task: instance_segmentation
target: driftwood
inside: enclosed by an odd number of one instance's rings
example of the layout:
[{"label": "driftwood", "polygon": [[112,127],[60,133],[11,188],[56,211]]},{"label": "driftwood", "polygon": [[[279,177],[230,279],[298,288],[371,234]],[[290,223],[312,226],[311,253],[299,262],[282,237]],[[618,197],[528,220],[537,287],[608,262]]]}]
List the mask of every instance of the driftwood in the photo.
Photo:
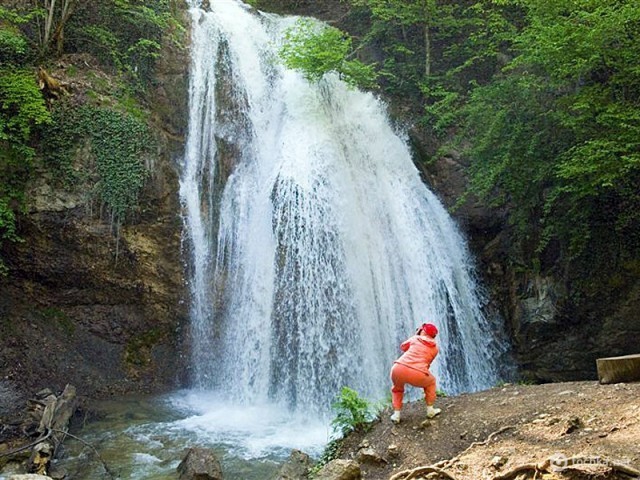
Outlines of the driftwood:
[{"label": "driftwood", "polygon": [[389,480],[409,480],[425,474],[435,472],[442,476],[451,480],[457,480],[455,476],[445,471],[444,468],[448,468],[460,459],[465,454],[474,447],[488,444],[494,438],[498,435],[508,430],[515,428],[515,426],[505,426],[498,430],[491,433],[484,441],[478,442],[474,442],[462,452],[453,458],[441,461],[434,464],[419,467],[399,472],[390,477]]},{"label": "driftwood", "polygon": [[640,380],[640,353],[633,355],[629,355],[616,357],[600,358],[596,360],[599,383],[606,384],[626,382],[631,382]]},{"label": "driftwood", "polygon": [[76,390],[72,385],[67,385],[61,395],[57,398],[48,388],[36,394],[36,398],[28,401],[28,405],[26,419],[22,424],[21,428],[24,435],[31,436],[39,435],[37,439],[11,451],[0,454],[1,457],[11,457],[25,450],[32,450],[27,465],[28,472],[44,476],[48,473],[51,461],[55,456],[64,438],[59,436],[55,433],[65,433],[68,428],[69,422],[77,407]]}]

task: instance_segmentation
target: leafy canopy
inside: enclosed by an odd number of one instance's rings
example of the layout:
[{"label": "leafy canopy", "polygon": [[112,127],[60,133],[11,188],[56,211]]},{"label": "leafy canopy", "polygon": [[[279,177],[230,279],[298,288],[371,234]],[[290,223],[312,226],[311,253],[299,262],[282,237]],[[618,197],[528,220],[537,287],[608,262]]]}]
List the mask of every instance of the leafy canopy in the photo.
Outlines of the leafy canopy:
[{"label": "leafy canopy", "polygon": [[[493,197],[497,204],[511,203],[521,239],[535,240],[540,253],[552,239],[560,240],[570,258],[581,255],[588,246],[604,250],[611,242],[611,235],[626,238],[619,249],[607,249],[615,255],[628,255],[637,241],[639,194],[632,186],[640,177],[640,72],[637,66],[640,50],[640,4],[629,1],[560,0],[553,2],[538,0],[521,0],[509,2],[502,0],[503,4],[516,5],[523,10],[527,20],[513,41],[514,57],[492,84],[476,88],[462,111],[466,119],[465,134],[471,146],[473,191],[485,198]],[[605,204],[608,213],[603,217]]]},{"label": "leafy canopy", "polygon": [[371,87],[375,85],[375,72],[372,65],[367,65],[357,60],[348,60],[349,56],[352,52],[352,39],[343,32],[338,29],[320,24],[309,19],[299,19],[296,24],[285,32],[285,42],[279,52],[279,56],[288,68],[301,71],[306,78],[311,81],[319,81],[325,73],[335,72],[350,86]]}]

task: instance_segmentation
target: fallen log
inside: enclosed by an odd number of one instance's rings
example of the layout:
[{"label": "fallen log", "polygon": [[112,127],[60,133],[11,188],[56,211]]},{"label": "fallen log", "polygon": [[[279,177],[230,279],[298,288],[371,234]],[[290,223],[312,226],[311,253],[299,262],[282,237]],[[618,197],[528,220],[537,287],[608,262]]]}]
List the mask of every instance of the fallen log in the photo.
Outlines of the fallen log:
[{"label": "fallen log", "polygon": [[616,357],[600,358],[596,360],[599,383],[606,384],[627,382],[640,381],[640,354],[629,355]]}]

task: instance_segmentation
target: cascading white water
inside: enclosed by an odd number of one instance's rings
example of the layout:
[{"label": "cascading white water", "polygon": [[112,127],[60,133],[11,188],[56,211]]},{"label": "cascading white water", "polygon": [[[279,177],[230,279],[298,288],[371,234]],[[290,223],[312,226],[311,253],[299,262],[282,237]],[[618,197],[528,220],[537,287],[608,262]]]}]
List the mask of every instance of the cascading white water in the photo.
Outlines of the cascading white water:
[{"label": "cascading white water", "polygon": [[273,402],[320,412],[327,411],[342,386],[349,386],[371,400],[385,397],[389,387],[388,373],[401,342],[426,320],[438,324],[441,353],[433,365],[440,387],[450,393],[489,387],[499,379],[498,359],[506,349],[482,312],[482,302],[465,242],[440,202],[422,183],[404,138],[392,129],[383,104],[371,94],[349,89],[335,76],[327,76],[317,84],[307,82],[302,76],[281,66],[276,55],[284,31],[295,19],[264,14],[233,0],[215,0],[207,13],[192,4],[193,24],[189,130],[180,187],[191,259],[193,370],[196,388],[222,391],[234,402]]}]

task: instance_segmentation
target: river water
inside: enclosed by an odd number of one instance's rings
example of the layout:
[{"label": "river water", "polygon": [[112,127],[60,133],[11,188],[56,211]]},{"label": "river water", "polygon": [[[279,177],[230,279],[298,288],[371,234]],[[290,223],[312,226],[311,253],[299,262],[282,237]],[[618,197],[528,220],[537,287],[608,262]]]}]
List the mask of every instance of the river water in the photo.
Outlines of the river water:
[{"label": "river water", "polygon": [[[246,406],[233,405],[214,394],[184,390],[164,396],[116,399],[92,404],[92,417],[80,431],[73,431],[83,442],[70,438],[65,439],[63,456],[59,463],[74,479],[104,480],[113,478],[136,480],[175,480],[178,476],[176,469],[189,446],[211,448],[220,459],[225,478],[229,480],[266,480],[274,477],[293,448],[301,449],[315,457],[319,456],[330,435],[327,423],[300,415],[289,414],[285,409],[276,408],[273,404]],[[111,474],[107,473],[95,453],[86,443],[95,447]],[[0,474],[0,480],[8,478],[10,471]]]}]

